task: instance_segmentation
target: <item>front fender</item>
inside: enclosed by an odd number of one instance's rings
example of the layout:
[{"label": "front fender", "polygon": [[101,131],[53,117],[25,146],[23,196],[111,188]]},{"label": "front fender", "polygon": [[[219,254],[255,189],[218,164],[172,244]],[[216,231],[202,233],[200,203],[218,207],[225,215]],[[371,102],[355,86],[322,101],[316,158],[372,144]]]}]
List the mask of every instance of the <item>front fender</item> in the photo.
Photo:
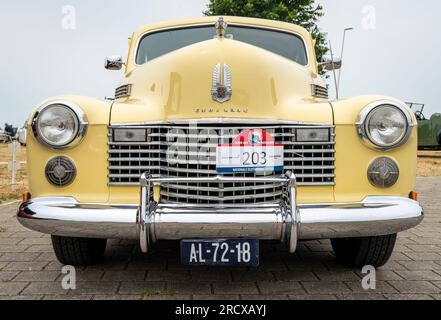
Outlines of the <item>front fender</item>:
[{"label": "front fender", "polygon": [[[335,190],[335,199],[337,202],[342,201],[359,201],[366,196],[384,195],[408,197],[409,193],[414,190],[416,172],[417,152],[417,138],[416,119],[412,111],[402,102],[393,98],[382,96],[361,96],[348,99],[331,102],[334,114],[334,120],[336,127],[336,133]],[[359,115],[362,109],[369,104],[381,100],[390,100],[400,105],[408,111],[414,124],[411,135],[407,143],[400,147],[384,151],[374,149],[363,142],[357,133],[356,123],[359,119]],[[389,188],[379,188],[372,185],[369,181],[367,175],[367,170],[371,162],[378,157],[389,157],[396,161],[399,167],[400,173],[399,179],[395,185]]]},{"label": "front fender", "polygon": [[[112,101],[105,101],[92,98],[73,96],[62,96],[48,99],[37,105],[30,115],[28,122],[27,155],[29,183],[29,190],[33,197],[60,196],[70,195],[79,201],[104,202],[108,201],[107,170],[107,142],[108,126]],[[41,145],[36,139],[32,131],[31,124],[36,111],[41,106],[52,101],[67,101],[75,104],[82,109],[86,116],[88,124],[87,131],[81,143],[69,149],[61,150],[55,150]],[[45,168],[48,161],[52,158],[58,156],[65,156],[72,159],[77,169],[77,175],[74,181],[70,185],[63,187],[57,187],[50,184],[45,177]]]}]

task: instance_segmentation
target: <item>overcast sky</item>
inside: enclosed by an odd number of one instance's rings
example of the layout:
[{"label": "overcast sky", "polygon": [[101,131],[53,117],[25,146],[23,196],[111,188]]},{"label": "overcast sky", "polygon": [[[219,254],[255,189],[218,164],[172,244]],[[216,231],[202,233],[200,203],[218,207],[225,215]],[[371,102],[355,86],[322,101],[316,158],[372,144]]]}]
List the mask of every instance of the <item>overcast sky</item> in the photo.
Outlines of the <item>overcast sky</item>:
[{"label": "overcast sky", "polygon": [[[1,98],[0,113],[0,128],[6,121],[21,126],[34,105],[48,97],[65,94],[74,94],[98,97],[111,97],[122,73],[106,71],[103,67],[103,56],[117,54],[125,55],[127,50],[127,37],[142,24],[171,19],[197,17],[201,16],[208,0],[155,0],[95,1],[73,0],[68,1],[52,0],[3,0],[0,5],[0,94]],[[440,88],[436,78],[440,73],[439,57],[441,50],[439,11],[441,13],[441,2],[434,0],[420,2],[409,0],[317,0],[324,6],[325,15],[320,22],[320,27],[327,33],[336,54],[340,55],[342,31],[345,27],[355,27],[347,35],[344,56],[344,64],[341,80],[341,96],[346,97],[362,94],[382,94],[394,96],[403,100],[426,103],[427,114],[441,111],[441,105],[437,102],[436,93]],[[71,20],[65,20],[72,7],[76,11],[75,29],[66,29],[62,27],[72,27]],[[333,83],[332,76],[327,82]]]}]

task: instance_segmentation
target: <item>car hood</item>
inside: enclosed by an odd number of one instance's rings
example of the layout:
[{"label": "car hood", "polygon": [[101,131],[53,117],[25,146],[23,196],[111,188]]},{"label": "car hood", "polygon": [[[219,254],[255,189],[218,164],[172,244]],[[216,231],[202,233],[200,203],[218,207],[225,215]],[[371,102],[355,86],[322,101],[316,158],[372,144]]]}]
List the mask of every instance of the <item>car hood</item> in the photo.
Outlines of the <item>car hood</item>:
[{"label": "car hood", "polygon": [[[227,39],[211,39],[169,53],[137,67],[125,77],[123,83],[132,85],[130,97],[116,100],[112,107],[111,124],[140,123],[207,118],[235,118],[295,121],[309,123],[332,123],[332,112],[330,104],[325,100],[314,99],[311,95],[311,84],[322,81],[306,66],[302,66],[292,61],[263,49],[238,41]],[[227,65],[231,75],[231,98],[223,103],[213,100],[212,89],[216,82],[214,71],[217,65]],[[222,80],[227,73],[223,72]]]}]

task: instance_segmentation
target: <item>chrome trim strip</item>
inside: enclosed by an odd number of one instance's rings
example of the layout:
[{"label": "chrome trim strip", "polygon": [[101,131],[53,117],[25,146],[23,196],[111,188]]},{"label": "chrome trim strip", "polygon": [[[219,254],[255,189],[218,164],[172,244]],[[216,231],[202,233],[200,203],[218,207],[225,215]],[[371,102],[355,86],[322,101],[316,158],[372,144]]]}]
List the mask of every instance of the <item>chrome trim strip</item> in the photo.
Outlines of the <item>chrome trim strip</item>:
[{"label": "chrome trim strip", "polygon": [[[335,125],[329,124],[294,121],[281,120],[277,119],[242,118],[233,118],[223,117],[221,118],[197,118],[161,120],[145,122],[129,123],[114,123],[109,127],[114,128],[122,127],[131,129],[139,126],[160,127],[167,125],[173,125],[180,124],[184,125],[193,124],[198,125],[198,128],[204,128],[203,126],[199,126],[199,124],[244,124],[248,123],[259,124],[268,124],[268,128],[273,128],[278,126],[276,125],[287,127],[292,126],[301,128],[304,126],[313,126],[316,128],[335,128]],[[242,127],[245,128],[254,128],[251,126],[249,127]],[[262,127],[262,129],[266,129],[266,127]]]}]

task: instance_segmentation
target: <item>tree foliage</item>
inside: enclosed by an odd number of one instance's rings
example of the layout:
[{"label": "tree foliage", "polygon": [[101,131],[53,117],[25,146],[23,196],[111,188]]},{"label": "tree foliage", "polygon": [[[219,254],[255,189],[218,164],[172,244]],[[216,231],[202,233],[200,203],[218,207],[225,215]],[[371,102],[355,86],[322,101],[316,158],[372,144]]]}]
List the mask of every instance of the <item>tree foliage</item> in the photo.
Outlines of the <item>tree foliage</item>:
[{"label": "tree foliage", "polygon": [[209,0],[208,8],[203,14],[210,16],[225,15],[251,17],[266,19],[282,21],[300,25],[309,31],[316,42],[315,49],[318,61],[321,61],[322,57],[328,51],[326,43],[326,34],[320,31],[317,25],[318,19],[324,15],[323,8],[320,4],[315,5],[315,0]]}]

